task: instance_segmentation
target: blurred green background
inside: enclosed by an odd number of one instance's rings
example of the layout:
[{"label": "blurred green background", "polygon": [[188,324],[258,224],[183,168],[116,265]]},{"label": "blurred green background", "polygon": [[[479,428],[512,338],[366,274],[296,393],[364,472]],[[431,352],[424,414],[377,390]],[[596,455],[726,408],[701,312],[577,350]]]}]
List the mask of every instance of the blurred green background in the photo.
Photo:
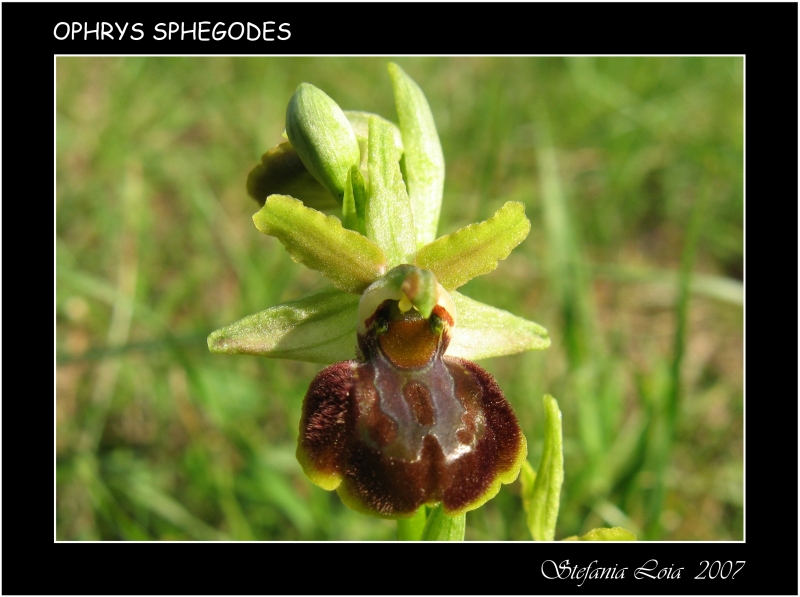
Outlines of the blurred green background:
[{"label": "blurred green background", "polygon": [[[447,170],[440,234],[489,217],[507,200],[523,201],[532,226],[530,235],[495,272],[469,282],[463,293],[545,325],[554,341],[549,350],[481,361],[504,389],[528,438],[530,463],[537,469],[542,445],[543,393],[555,395],[563,413],[566,475],[556,538],[582,533],[598,526],[624,526],[646,540],[742,540],[743,532],[743,68],[742,58],[406,58],[395,59],[428,96],[442,142]],[[245,177],[263,152],[280,142],[286,104],[300,81],[318,85],[345,109],[368,110],[396,120],[386,58],[69,58],[56,62],[56,536],[62,540],[374,540],[395,538],[395,523],[357,514],[305,479],[294,456],[302,398],[319,365],[242,356],[210,355],[206,334],[235,320],[323,285],[322,277],[292,262],[277,241],[259,233],[251,222],[258,205],[245,193]],[[467,518],[467,540],[529,540],[517,481]]]}]

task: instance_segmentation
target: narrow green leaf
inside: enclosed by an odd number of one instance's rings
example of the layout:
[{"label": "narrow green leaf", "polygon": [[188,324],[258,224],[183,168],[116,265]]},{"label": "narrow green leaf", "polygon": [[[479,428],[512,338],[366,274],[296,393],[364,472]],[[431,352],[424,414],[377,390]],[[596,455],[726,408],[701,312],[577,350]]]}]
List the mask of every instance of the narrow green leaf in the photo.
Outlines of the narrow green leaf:
[{"label": "narrow green leaf", "polygon": [[319,210],[336,208],[338,204],[334,196],[309,173],[294,148],[287,142],[274,147],[262,155],[260,164],[255,167],[248,175],[246,186],[248,194],[262,206],[267,197],[274,194],[288,195],[300,199],[305,205]]},{"label": "narrow green leaf", "polygon": [[422,534],[421,540],[426,541],[463,541],[465,532],[465,523],[466,513],[454,516],[450,516],[444,513],[440,504],[432,509],[429,515]]},{"label": "narrow green leaf", "polygon": [[401,518],[397,519],[397,530],[398,540],[403,541],[420,541],[426,524],[427,517],[426,508],[423,504],[411,518]]},{"label": "narrow green leaf", "polygon": [[441,145],[431,111],[424,94],[417,84],[397,64],[389,63],[388,68],[391,77],[405,155],[406,182],[413,212],[418,246],[422,246],[436,239],[444,183],[445,167]]},{"label": "narrow green leaf", "polygon": [[573,536],[563,539],[563,541],[636,541],[636,535],[620,527],[612,528],[596,528],[581,536]]},{"label": "narrow green leaf", "polygon": [[211,353],[242,354],[306,361],[327,364],[354,358],[356,343],[356,321],[359,296],[341,291],[332,287],[328,287],[293,300],[277,305],[242,319],[209,335],[208,344]]},{"label": "narrow green leaf", "polygon": [[293,147],[311,175],[330,191],[339,202],[343,200],[347,176],[351,166],[360,164],[360,148],[355,134],[346,116],[337,103],[321,90],[308,83],[301,83],[288,103],[286,115],[286,132]]},{"label": "narrow green leaf", "polygon": [[482,303],[457,292],[450,293],[456,308],[456,322],[447,355],[473,360],[513,354],[528,350],[543,350],[551,344],[547,330],[539,324],[514,315],[508,312]]},{"label": "narrow green leaf", "polygon": [[523,504],[527,514],[527,522],[534,541],[553,541],[559,508],[560,493],[563,480],[563,461],[561,415],[557,402],[551,395],[544,395],[545,431],[543,449],[538,472],[534,475],[532,484],[530,473],[526,479],[523,475]]},{"label": "narrow green leaf", "polygon": [[357,232],[343,228],[339,219],[333,216],[329,216],[305,206],[298,200],[288,196],[274,195],[268,198],[261,210],[253,216],[254,223],[261,232],[276,237],[285,247],[293,260],[323,274],[339,289],[350,292],[359,293],[386,271],[386,257],[377,245]]},{"label": "narrow green leaf", "polygon": [[524,215],[525,208],[521,202],[508,202],[487,221],[469,225],[451,234],[439,238],[420,249],[416,261],[417,266],[433,271],[440,283],[448,290],[457,288],[476,276],[488,273],[496,269],[499,260],[505,259],[515,247],[525,239],[530,229],[530,222]]},{"label": "narrow green leaf", "polygon": [[380,246],[387,258],[389,267],[413,261],[416,245],[412,211],[397,159],[391,129],[382,119],[372,118],[369,125],[368,153],[369,191],[365,213],[367,237]]}]

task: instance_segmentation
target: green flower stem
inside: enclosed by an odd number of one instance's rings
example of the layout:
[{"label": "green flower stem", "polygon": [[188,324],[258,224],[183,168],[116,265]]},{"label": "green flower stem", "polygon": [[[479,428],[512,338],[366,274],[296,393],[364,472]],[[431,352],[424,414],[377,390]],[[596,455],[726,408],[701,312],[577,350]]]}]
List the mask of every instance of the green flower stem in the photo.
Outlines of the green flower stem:
[{"label": "green flower stem", "polygon": [[402,518],[397,520],[397,532],[398,540],[403,541],[420,541],[426,524],[427,517],[426,506],[421,506],[418,510],[415,515],[409,518]]},{"label": "green flower stem", "polygon": [[455,516],[448,516],[442,509],[441,504],[432,509],[424,528],[422,535],[421,540],[426,541],[463,541],[465,533],[465,523],[466,515],[465,513]]}]

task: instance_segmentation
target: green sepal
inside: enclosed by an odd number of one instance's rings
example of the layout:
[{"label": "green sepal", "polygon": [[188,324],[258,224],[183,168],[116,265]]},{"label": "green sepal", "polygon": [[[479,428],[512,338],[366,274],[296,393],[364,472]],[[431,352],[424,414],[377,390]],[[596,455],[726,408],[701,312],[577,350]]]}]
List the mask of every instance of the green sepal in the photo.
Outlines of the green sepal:
[{"label": "green sepal", "polygon": [[636,541],[636,536],[632,533],[621,527],[615,527],[611,528],[596,528],[581,536],[573,536],[563,539],[563,541]]},{"label": "green sepal", "polygon": [[396,155],[392,131],[383,119],[371,118],[369,124],[368,156],[369,188],[365,216],[366,236],[380,246],[387,258],[389,267],[412,262],[416,248],[415,232],[411,207]]},{"label": "green sepal", "polygon": [[356,349],[356,319],[359,296],[330,287],[317,291],[246,317],[209,335],[208,346],[212,353],[241,354],[306,361],[327,364],[355,358]]},{"label": "green sepal", "polygon": [[535,473],[527,461],[523,463],[521,478],[523,505],[527,514],[527,523],[534,540],[539,541],[553,541],[559,508],[560,493],[564,478],[563,465],[561,413],[555,399],[549,395],[545,395],[543,400],[545,413],[545,429],[543,447],[538,473]]},{"label": "green sepal", "polygon": [[450,295],[456,307],[457,321],[452,333],[452,338],[446,355],[473,360],[513,354],[529,350],[541,350],[550,346],[550,339],[547,330],[539,324],[514,315],[508,312],[485,304],[454,291]]},{"label": "green sepal", "polygon": [[440,504],[431,510],[424,528],[421,539],[423,541],[463,541],[465,533],[465,522],[466,514],[464,513],[453,516],[445,514]]},{"label": "green sepal", "polygon": [[530,222],[525,216],[524,204],[517,202],[508,202],[487,221],[469,225],[451,234],[441,237],[421,248],[416,256],[416,264],[421,267],[433,271],[440,283],[448,290],[453,290],[477,276],[491,272],[498,266],[498,261],[505,259],[515,247],[525,239],[530,229]]},{"label": "green sepal", "polygon": [[392,83],[404,149],[404,155],[406,182],[413,212],[418,246],[423,246],[436,238],[444,184],[445,166],[441,145],[431,111],[424,94],[420,88],[397,64],[389,63],[388,68]]},{"label": "green sepal", "polygon": [[304,206],[299,200],[286,196],[274,195],[268,197],[262,209],[253,216],[254,223],[261,232],[276,237],[285,247],[293,260],[323,274],[339,289],[349,292],[360,293],[386,271],[386,257],[377,245],[357,232],[343,228],[339,219]]},{"label": "green sepal", "polygon": [[301,83],[289,101],[286,114],[286,132],[291,143],[307,170],[341,203],[344,197],[347,176],[351,166],[360,164],[361,154],[356,136],[346,116],[337,103],[321,90],[308,83]]},{"label": "green sepal", "polygon": [[246,186],[248,194],[262,206],[267,196],[275,194],[288,195],[298,198],[306,205],[318,210],[333,209],[338,205],[334,196],[309,173],[290,143],[285,142],[271,149],[262,155],[260,164],[254,167],[248,175]]}]

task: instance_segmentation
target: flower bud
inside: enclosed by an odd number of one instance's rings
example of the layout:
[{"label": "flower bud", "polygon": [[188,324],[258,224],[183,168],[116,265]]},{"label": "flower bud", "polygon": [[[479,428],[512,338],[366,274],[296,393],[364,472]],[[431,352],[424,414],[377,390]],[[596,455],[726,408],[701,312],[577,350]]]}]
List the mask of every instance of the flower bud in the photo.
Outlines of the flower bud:
[{"label": "flower bud", "polygon": [[358,167],[360,162],[360,150],[356,136],[346,116],[339,106],[327,95],[316,87],[307,83],[301,83],[289,102],[286,115],[286,132],[290,142],[308,171],[318,181],[329,190],[340,203],[343,201],[348,172],[352,165]]}]

